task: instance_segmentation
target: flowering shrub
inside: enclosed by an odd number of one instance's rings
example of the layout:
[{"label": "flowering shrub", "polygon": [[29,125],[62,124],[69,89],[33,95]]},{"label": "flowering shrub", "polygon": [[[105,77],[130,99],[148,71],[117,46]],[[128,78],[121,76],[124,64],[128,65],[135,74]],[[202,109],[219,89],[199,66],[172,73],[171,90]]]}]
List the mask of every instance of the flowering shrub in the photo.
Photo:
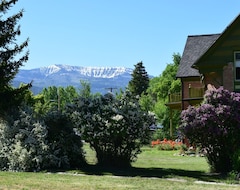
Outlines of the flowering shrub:
[{"label": "flowering shrub", "polygon": [[45,124],[34,119],[33,119],[32,115],[27,111],[20,111],[17,119],[13,116],[7,121],[0,120],[0,170],[24,171],[35,170],[40,170],[42,165],[45,161],[44,157],[45,158],[49,149],[46,138],[47,136],[47,130]]},{"label": "flowering shrub", "polygon": [[239,161],[239,155],[235,155],[240,153],[239,148],[240,150],[240,94],[238,93],[230,92],[221,88],[215,90],[207,91],[204,97],[203,103],[198,107],[190,107],[182,112],[180,130],[184,136],[188,138],[192,144],[200,145],[207,153],[207,158],[210,165],[213,171],[220,172],[227,172],[233,169],[240,170],[239,164],[235,163]]},{"label": "flowering shrub", "polygon": [[74,168],[81,166],[86,163],[83,155],[81,138],[76,135],[71,124],[65,116],[61,114],[50,114],[40,121],[34,118],[32,110],[24,108],[18,111],[5,120],[0,120],[0,170],[23,171],[37,171],[45,169]]},{"label": "flowering shrub", "polygon": [[140,106],[137,99],[131,96],[131,95],[128,91],[118,99],[111,94],[101,95],[94,97],[90,97],[86,98],[80,97],[74,104],[70,106],[68,111],[75,122],[77,128],[85,141],[90,143],[90,145],[96,152],[98,164],[106,166],[129,166],[131,162],[135,160],[138,153],[140,153],[140,148],[144,142],[149,139],[150,134],[149,127],[154,121],[154,115],[148,113],[141,110]]},{"label": "flowering shrub", "polygon": [[163,139],[165,140],[161,141],[159,139],[155,141],[152,141],[151,143],[152,147],[157,146],[159,150],[179,150],[181,147],[183,143],[182,142],[178,142],[171,140]]}]

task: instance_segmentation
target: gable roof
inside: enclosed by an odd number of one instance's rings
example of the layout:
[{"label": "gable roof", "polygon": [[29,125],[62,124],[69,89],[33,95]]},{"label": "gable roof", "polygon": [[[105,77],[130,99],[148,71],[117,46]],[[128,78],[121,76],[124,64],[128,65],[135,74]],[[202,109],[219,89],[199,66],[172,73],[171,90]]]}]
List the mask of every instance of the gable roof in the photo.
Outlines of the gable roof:
[{"label": "gable roof", "polygon": [[197,69],[192,68],[192,65],[209,49],[219,37],[222,34],[211,34],[207,35],[194,35],[188,36],[187,40],[183,53],[178,69],[176,76],[177,78],[190,77],[195,77],[200,76],[200,74]]},{"label": "gable roof", "polygon": [[196,68],[201,64],[201,60],[202,60],[206,57],[212,54],[214,51],[222,42],[231,32],[234,28],[240,25],[240,13],[225,29],[221,34],[217,40],[216,38],[216,41],[207,49],[205,53],[198,57],[198,59],[193,63],[193,67]]}]

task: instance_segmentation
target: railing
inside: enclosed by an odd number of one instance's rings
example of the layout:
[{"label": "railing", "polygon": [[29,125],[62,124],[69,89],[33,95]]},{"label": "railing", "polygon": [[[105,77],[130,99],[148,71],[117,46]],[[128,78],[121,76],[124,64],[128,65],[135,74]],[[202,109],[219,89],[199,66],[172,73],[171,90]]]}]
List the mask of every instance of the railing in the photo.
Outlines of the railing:
[{"label": "railing", "polygon": [[[197,98],[203,98],[205,91],[204,87],[189,87],[189,94],[188,98],[192,98],[190,99]],[[171,92],[168,96],[168,101],[169,103],[180,102],[182,101],[182,98],[181,93],[172,93],[171,95]],[[187,97],[184,98],[187,99]]]},{"label": "railing", "polygon": [[199,88],[196,87],[192,88],[191,86],[189,89],[189,98],[202,98],[204,96],[205,90],[203,87],[197,87]]},{"label": "railing", "polygon": [[168,100],[169,103],[178,102],[182,101],[182,98],[181,93],[172,93],[174,94],[169,94],[168,96],[169,102]]}]

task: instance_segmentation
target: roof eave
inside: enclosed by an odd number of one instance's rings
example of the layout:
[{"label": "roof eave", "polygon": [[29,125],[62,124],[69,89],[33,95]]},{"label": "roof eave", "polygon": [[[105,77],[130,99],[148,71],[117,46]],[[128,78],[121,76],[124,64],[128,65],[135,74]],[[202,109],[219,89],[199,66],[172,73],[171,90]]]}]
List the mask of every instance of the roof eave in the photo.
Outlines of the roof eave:
[{"label": "roof eave", "polygon": [[240,13],[224,30],[216,40],[205,52],[206,53],[201,54],[203,55],[201,56],[193,63],[192,68],[196,68],[198,69],[197,65],[199,65],[200,61],[205,57],[207,53],[216,47],[219,41],[221,41],[222,37],[223,39],[230,27],[231,28],[239,19],[240,21]]}]

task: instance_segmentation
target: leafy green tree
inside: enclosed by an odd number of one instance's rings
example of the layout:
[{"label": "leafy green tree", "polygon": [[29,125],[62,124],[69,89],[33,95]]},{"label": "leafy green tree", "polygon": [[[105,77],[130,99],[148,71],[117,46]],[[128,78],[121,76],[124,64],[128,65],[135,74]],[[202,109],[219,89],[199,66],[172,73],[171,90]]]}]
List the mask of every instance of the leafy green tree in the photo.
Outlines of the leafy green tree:
[{"label": "leafy green tree", "polygon": [[[163,126],[163,130],[166,136],[164,137],[169,138],[169,124],[170,112],[169,108],[167,108],[165,104],[168,102],[168,97],[169,93],[179,93],[181,90],[181,83],[179,79],[176,79],[176,75],[177,71],[181,58],[180,54],[175,54],[174,52],[173,57],[173,63],[167,65],[165,69],[160,76],[152,78],[149,83],[149,87],[148,87],[146,95],[141,97],[140,99],[140,103],[143,108],[143,109],[154,112],[156,116],[159,123]],[[178,126],[179,121],[180,111],[179,111],[174,110],[172,115],[173,119],[174,133],[176,130],[176,126]]]},{"label": "leafy green tree", "polygon": [[[168,96],[170,89],[172,93],[176,92],[180,92],[181,86],[180,81],[179,80],[176,80],[176,75],[180,61],[181,57],[179,54],[173,54],[173,63],[168,64],[165,69],[159,77],[155,77],[154,79],[150,81],[150,87],[147,92],[151,94],[155,99],[163,99],[166,101],[168,97]],[[173,88],[172,85],[173,82],[176,83],[175,81],[179,81],[179,82],[177,82],[179,86],[178,88]],[[177,84],[173,84],[174,86]]]},{"label": "leafy green tree", "polygon": [[86,140],[96,152],[99,165],[118,167],[128,167],[136,159],[136,155],[140,153],[140,148],[143,144],[148,139],[150,130],[149,127],[154,121],[154,116],[146,112],[141,109],[137,99],[128,92],[127,90],[121,98],[116,98],[110,93],[103,96],[92,96],[87,98],[81,97],[72,105],[69,108],[68,112],[75,122],[76,126],[84,140]]},{"label": "leafy green tree", "polygon": [[[23,95],[25,95],[21,98],[23,98],[22,101],[23,105],[26,106],[26,105],[30,106],[34,106],[35,102],[34,94],[33,93],[30,89],[26,89]],[[25,84],[20,84],[19,88],[20,86],[20,88],[25,86]]]},{"label": "leafy green tree", "polygon": [[49,105],[45,103],[43,94],[38,94],[33,97],[34,99],[34,105],[32,106],[34,111],[34,113],[35,115],[40,117],[41,116],[45,114],[49,108]]},{"label": "leafy green tree", "polygon": [[81,87],[79,95],[81,97],[86,97],[84,98],[90,97],[91,93],[91,88],[90,83],[86,81],[80,80]]},{"label": "leafy green tree", "polygon": [[79,96],[75,87],[71,86],[67,86],[65,89],[66,95],[67,93],[67,98],[66,103],[73,103],[73,100]]},{"label": "leafy green tree", "polygon": [[17,43],[17,37],[21,34],[19,25],[17,25],[19,20],[23,17],[23,10],[19,11],[18,13],[8,17],[7,13],[12,6],[18,1],[16,0],[11,0],[7,1],[5,0],[0,2],[0,115],[3,116],[10,110],[15,107],[18,107],[21,103],[25,94],[26,89],[28,89],[32,84],[28,84],[18,88],[14,88],[10,85],[15,76],[18,72],[20,67],[28,60],[28,51],[24,53],[24,49],[28,46],[28,39],[19,45]]},{"label": "leafy green tree", "polygon": [[59,104],[58,97],[58,88],[55,86],[51,86],[47,88],[44,88],[41,93],[35,96],[36,104],[35,102],[34,108],[36,112],[37,115],[43,115],[50,111],[50,110],[54,110],[57,111],[58,109],[58,102]]},{"label": "leafy green tree", "polygon": [[142,109],[146,111],[152,111],[154,110],[154,106],[152,97],[146,94],[142,94],[141,99],[140,97],[139,102],[140,104]]},{"label": "leafy green tree", "polygon": [[34,108],[37,114],[41,115],[45,114],[49,111],[51,110],[54,111],[63,111],[64,113],[66,105],[72,103],[74,99],[78,97],[79,96],[76,90],[73,86],[63,87],[49,86],[51,87],[45,88],[44,88],[42,92],[39,94],[35,96],[35,103]]},{"label": "leafy green tree", "polygon": [[137,96],[137,95],[141,96],[143,92],[144,93],[145,93],[149,85],[149,77],[142,62],[140,62],[136,64],[132,74],[132,79],[129,81],[128,88],[133,95]]}]

